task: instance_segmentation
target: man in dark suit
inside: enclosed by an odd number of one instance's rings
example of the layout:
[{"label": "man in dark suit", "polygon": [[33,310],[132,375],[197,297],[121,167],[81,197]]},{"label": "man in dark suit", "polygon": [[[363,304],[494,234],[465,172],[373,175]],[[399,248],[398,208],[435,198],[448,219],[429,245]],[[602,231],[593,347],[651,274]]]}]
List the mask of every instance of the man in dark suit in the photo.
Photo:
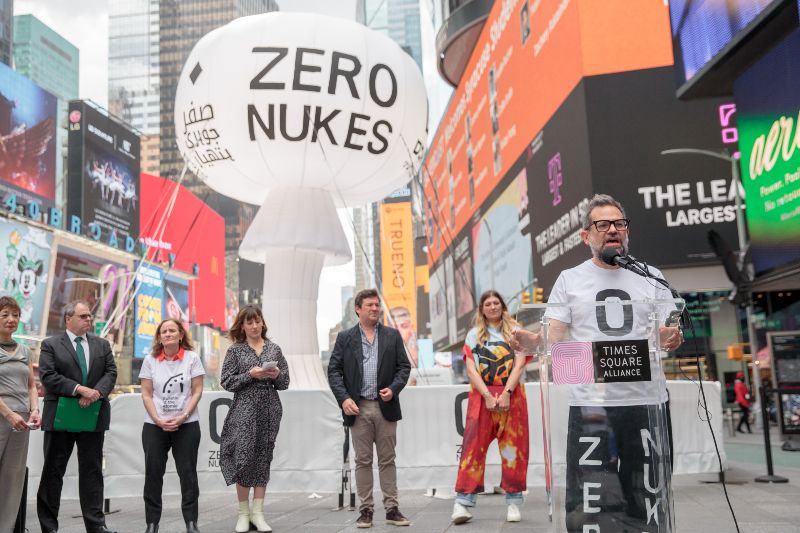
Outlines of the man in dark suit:
[{"label": "man in dark suit", "polygon": [[[44,435],[44,464],[37,496],[37,510],[42,532],[48,533],[58,531],[58,517],[63,479],[73,448],[77,443],[79,466],[79,497],[87,533],[112,533],[106,526],[102,508],[103,496],[102,455],[105,431],[110,427],[110,408],[108,397],[116,382],[117,372],[111,347],[106,340],[87,334],[94,322],[88,303],[79,301],[68,304],[64,310],[66,333],[48,338],[42,342],[39,363],[40,379],[46,390],[42,420]],[[57,402],[62,397],[79,397],[80,406],[85,408],[98,401],[102,402],[95,432],[70,432],[54,430]]]},{"label": "man in dark suit", "polygon": [[411,523],[399,512],[395,459],[397,421],[402,418],[399,400],[399,394],[409,380],[410,366],[399,330],[379,324],[381,305],[376,289],[359,291],[355,298],[355,311],[360,321],[356,326],[338,334],[330,359],[328,373],[330,387],[343,412],[344,426],[350,426],[355,456],[355,477],[360,502],[360,515],[357,521],[358,528],[372,527],[373,509],[373,444],[377,450],[380,482],[387,524],[407,526]]}]

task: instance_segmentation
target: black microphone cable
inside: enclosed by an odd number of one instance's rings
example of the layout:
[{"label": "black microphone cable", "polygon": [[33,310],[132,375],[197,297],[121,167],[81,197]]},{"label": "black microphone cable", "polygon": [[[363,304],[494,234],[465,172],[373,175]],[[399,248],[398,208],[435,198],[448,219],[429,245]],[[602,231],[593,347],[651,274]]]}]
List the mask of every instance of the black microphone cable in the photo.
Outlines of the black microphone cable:
[{"label": "black microphone cable", "polygon": [[[680,319],[686,323],[692,333],[698,377],[696,382],[678,365],[681,372],[690,382],[695,382],[699,389],[698,406],[698,415],[701,421],[705,421],[710,431],[718,462],[721,482],[725,499],[734,523],[737,533],[741,533],[736,515],[729,497],[720,453],[716,436],[711,423],[712,416],[708,408],[707,400],[702,382],[702,375],[699,346],[697,340],[697,336],[691,316],[684,304]],[[629,255],[632,264],[636,265],[637,271],[631,268],[627,269],[648,279],[655,281],[662,285],[669,290],[674,298],[681,299],[678,291],[669,285],[667,281],[652,274],[646,263],[641,263]],[[701,415],[705,411],[705,418]],[[657,286],[650,283],[653,287]]]}]

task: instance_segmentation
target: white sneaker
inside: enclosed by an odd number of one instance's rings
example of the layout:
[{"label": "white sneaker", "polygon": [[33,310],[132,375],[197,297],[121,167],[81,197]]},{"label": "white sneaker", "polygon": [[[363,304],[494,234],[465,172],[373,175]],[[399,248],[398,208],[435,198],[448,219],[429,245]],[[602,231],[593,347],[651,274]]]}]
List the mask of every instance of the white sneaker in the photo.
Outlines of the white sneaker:
[{"label": "white sneaker", "polygon": [[468,508],[465,506],[456,502],[454,504],[453,513],[451,517],[453,523],[457,525],[465,523],[470,520],[472,516]]},{"label": "white sneaker", "polygon": [[519,509],[517,505],[513,504],[509,504],[507,510],[507,522],[521,522],[521,514]]}]

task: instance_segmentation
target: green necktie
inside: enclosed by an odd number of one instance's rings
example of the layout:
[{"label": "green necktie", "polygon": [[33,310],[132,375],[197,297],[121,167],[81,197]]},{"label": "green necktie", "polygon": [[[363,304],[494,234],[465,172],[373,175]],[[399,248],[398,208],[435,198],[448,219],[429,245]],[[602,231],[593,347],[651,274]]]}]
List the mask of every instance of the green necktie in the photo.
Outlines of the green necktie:
[{"label": "green necktie", "polygon": [[82,379],[82,384],[85,385],[87,381],[88,376],[88,372],[84,349],[83,350],[82,341],[85,340],[81,337],[75,337],[76,346],[76,350],[79,366],[81,371]]}]

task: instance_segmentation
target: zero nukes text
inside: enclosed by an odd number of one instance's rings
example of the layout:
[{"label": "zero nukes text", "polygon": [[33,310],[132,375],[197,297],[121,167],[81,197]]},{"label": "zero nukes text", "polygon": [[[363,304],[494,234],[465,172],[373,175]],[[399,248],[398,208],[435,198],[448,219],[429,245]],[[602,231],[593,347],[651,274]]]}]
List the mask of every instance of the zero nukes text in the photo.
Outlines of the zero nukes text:
[{"label": "zero nukes text", "polygon": [[[301,91],[341,95],[356,100],[368,99],[382,110],[391,108],[397,103],[398,91],[397,76],[388,65],[378,62],[366,69],[358,57],[346,53],[313,48],[265,46],[253,48],[252,53],[263,59],[263,66],[251,80],[249,86],[253,91]],[[365,150],[377,156],[387,150],[394,127],[386,118],[317,105],[299,105],[275,102],[262,104],[247,104],[247,117],[250,141],[254,141],[263,136],[271,140],[281,138],[290,141],[303,141],[310,138],[311,143],[323,138],[330,144],[358,151]],[[274,69],[280,62],[292,62],[291,79],[281,78]],[[366,76],[366,91],[358,92],[365,84],[356,82]]]}]

